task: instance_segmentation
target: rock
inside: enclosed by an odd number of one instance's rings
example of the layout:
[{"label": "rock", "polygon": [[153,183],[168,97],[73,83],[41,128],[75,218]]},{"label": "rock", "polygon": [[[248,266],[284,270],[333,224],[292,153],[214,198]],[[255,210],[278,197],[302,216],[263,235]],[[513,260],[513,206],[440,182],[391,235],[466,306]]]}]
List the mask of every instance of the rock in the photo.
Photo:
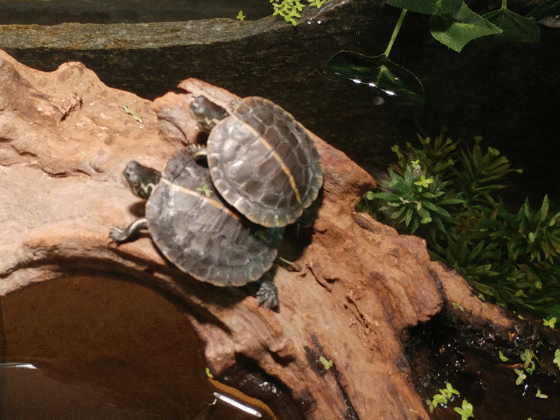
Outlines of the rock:
[{"label": "rock", "polygon": [[259,307],[255,298],[242,289],[219,288],[193,280],[163,259],[147,236],[119,246],[108,240],[110,227],[129,224],[139,214],[139,203],[122,182],[120,172],[130,159],[161,169],[172,152],[198,135],[188,113],[188,103],[201,92],[227,105],[236,95],[191,78],[180,83],[184,93],[171,93],[151,103],[127,92],[109,88],[80,63],[66,63],[50,74],[25,67],[0,50],[0,294],[5,294],[32,283],[48,280],[68,273],[119,274],[175,295],[188,309],[187,316],[201,339],[207,363],[216,377],[242,390],[266,401],[280,419],[429,419],[424,406],[409,379],[409,367],[401,342],[407,328],[427,320],[451,302],[459,304],[475,329],[490,322],[505,339],[513,324],[501,310],[479,301],[461,277],[430,260],[423,239],[403,235],[353,210],[363,193],[375,187],[375,180],[343,154],[312,134],[324,163],[325,179],[313,228],[290,232],[280,253],[294,264],[279,264],[273,275],[280,294],[280,307],[276,312]]}]

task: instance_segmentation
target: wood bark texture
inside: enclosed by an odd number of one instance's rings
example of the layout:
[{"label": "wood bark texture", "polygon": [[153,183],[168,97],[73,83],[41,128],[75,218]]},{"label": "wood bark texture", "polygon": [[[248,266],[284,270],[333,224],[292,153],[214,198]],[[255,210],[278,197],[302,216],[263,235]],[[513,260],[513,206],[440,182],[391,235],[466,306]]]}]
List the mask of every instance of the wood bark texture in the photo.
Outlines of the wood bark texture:
[{"label": "wood bark texture", "polygon": [[72,274],[118,274],[174,296],[185,304],[187,315],[203,343],[204,357],[216,377],[266,401],[279,419],[337,420],[342,419],[429,419],[425,407],[412,386],[403,342],[407,328],[428,320],[450,302],[457,302],[473,324],[490,319],[497,333],[506,337],[511,324],[499,308],[484,304],[476,298],[463,279],[430,260],[423,239],[398,234],[395,230],[354,211],[361,196],[376,185],[372,177],[340,152],[312,134],[321,154],[325,176],[313,227],[290,230],[279,254],[293,264],[280,263],[272,270],[281,300],[277,311],[260,308],[248,289],[220,288],[198,282],[175,268],[160,255],[147,234],[136,241],[117,246],[107,238],[111,226],[124,226],[142,214],[143,204],[129,192],[121,178],[122,168],[132,159],[161,170],[172,153],[201,136],[187,109],[194,96],[202,94],[227,107],[237,96],[193,78],[180,83],[181,93],[170,93],[152,102],[103,85],[94,73],[78,62],[65,63],[52,73],[45,73],[27,68],[0,50],[0,294],[5,294],[30,284]]}]

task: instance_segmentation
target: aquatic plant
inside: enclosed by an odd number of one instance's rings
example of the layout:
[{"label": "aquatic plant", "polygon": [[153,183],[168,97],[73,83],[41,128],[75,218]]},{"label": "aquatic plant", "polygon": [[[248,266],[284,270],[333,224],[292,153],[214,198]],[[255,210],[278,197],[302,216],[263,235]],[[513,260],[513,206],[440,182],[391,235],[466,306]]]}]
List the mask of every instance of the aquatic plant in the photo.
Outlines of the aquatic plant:
[{"label": "aquatic plant", "polygon": [[[301,13],[306,6],[302,4],[300,0],[269,0],[274,9],[273,17],[277,15],[283,18],[287,22],[292,24],[294,26],[298,25],[296,19],[301,18]],[[319,8],[323,6],[324,3],[331,0],[308,0],[307,2],[309,7],[315,7]]]},{"label": "aquatic plant", "polygon": [[[430,412],[432,412],[439,407],[453,407],[453,410],[460,416],[462,420],[466,420],[470,418],[474,418],[474,406],[462,397],[461,393],[452,386],[451,382],[446,381],[444,387],[437,390],[438,392],[425,402]],[[551,367],[547,361],[539,360],[532,349],[525,349],[508,365],[502,365],[512,369],[514,374],[511,379],[518,386],[522,386],[525,390],[530,386],[526,384],[526,379],[538,369],[541,374],[549,375],[551,373]],[[547,399],[548,395],[543,393],[538,385],[535,390],[534,398]],[[560,349],[556,349],[553,362],[560,370]],[[501,350],[497,352],[501,363],[509,362],[510,358],[506,357]],[[462,398],[461,406],[458,406],[458,398]],[[518,368],[520,365],[520,360],[523,364],[523,368]],[[531,386],[535,386],[534,381]],[[558,376],[558,373],[552,373]],[[478,394],[479,390],[474,393]]]},{"label": "aquatic plant", "polygon": [[485,298],[510,309],[531,312],[538,317],[549,317],[557,313],[560,296],[560,212],[555,212],[546,195],[539,209],[533,209],[527,199],[516,213],[506,207],[497,194],[504,186],[504,178],[511,173],[522,171],[512,168],[507,158],[489,146],[484,153],[481,147],[481,138],[475,138],[471,150],[458,150],[455,142],[445,138],[443,133],[433,140],[419,136],[420,149],[407,143],[404,152],[395,146],[392,150],[396,153],[398,160],[388,168],[388,177],[379,181],[380,191],[366,193],[364,207],[378,219],[394,226],[402,233],[419,235],[426,239],[431,256],[458,271]]},{"label": "aquatic plant", "polygon": [[555,328],[555,324],[557,320],[557,318],[555,317],[551,317],[548,319],[544,319],[543,321],[543,325],[551,329],[553,329]]},{"label": "aquatic plant", "polygon": [[536,391],[535,397],[543,399],[547,399],[548,397],[548,395],[542,393],[540,389],[538,387],[537,389],[537,393]]},{"label": "aquatic plant", "polygon": [[453,400],[455,396],[460,396],[460,392],[453,388],[452,383],[446,382],[444,388],[438,390],[439,392],[433,396],[431,400],[427,400],[426,402],[431,412],[439,406],[447,406],[448,402]]},{"label": "aquatic plant", "polygon": [[474,418],[473,409],[473,405],[469,403],[465,398],[462,402],[462,406],[460,407],[454,407],[454,411],[458,413],[461,417],[461,420],[466,420],[472,417]]},{"label": "aquatic plant", "polygon": [[378,208],[388,217],[394,220],[394,225],[399,225],[411,233],[415,233],[420,226],[424,225],[426,231],[434,227],[444,233],[446,229],[444,223],[459,223],[449,213],[446,207],[464,202],[460,198],[449,197],[445,189],[448,183],[442,180],[437,176],[427,176],[426,170],[416,160],[407,165],[402,175],[389,168],[389,178],[380,180],[380,187],[382,192],[368,192],[366,196],[367,200],[380,200],[384,203]]},{"label": "aquatic plant", "polygon": [[556,349],[554,355],[553,363],[560,369],[560,349]]},{"label": "aquatic plant", "polygon": [[331,359],[326,359],[322,354],[319,358],[320,363],[322,364],[325,370],[329,370],[334,364],[334,361]]},{"label": "aquatic plant", "polygon": [[500,8],[482,16],[469,9],[463,0],[387,0],[386,4],[402,9],[401,14],[396,24],[387,49],[384,54],[373,57],[350,51],[342,51],[333,56],[327,65],[327,69],[347,80],[368,85],[384,92],[389,96],[395,96],[412,103],[424,103],[424,94],[422,84],[411,72],[389,60],[388,55],[408,11],[429,15],[429,31],[433,38],[458,53],[469,43],[476,40],[478,44],[495,45],[507,42],[539,42],[540,31],[535,20],[545,17],[556,19],[560,5],[560,0],[556,0],[536,8],[527,17],[521,16],[509,10],[507,6],[507,0],[503,0]]},{"label": "aquatic plant", "polygon": [[501,350],[499,352],[499,357],[502,362],[505,362],[509,360],[509,358],[505,356]]},{"label": "aquatic plant", "polygon": [[406,69],[389,60],[389,55],[405,17],[407,10],[403,9],[395,25],[391,38],[385,51],[380,55],[373,57],[364,55],[351,51],[341,51],[334,55],[327,64],[327,69],[343,79],[350,80],[354,83],[365,84],[380,90],[390,97],[396,95],[408,102],[421,104],[425,101],[423,86],[417,77]]},{"label": "aquatic plant", "polygon": [[[452,386],[450,382],[445,382],[446,387],[438,390],[440,392],[433,396],[431,400],[428,399],[426,402],[430,411],[433,412],[437,407],[442,406],[442,407],[447,406],[450,402],[454,400],[455,396],[460,397],[460,393]],[[469,418],[474,417],[473,412],[473,406],[465,399],[463,399],[461,407],[454,407],[454,411],[460,415],[462,420],[466,420]]]}]

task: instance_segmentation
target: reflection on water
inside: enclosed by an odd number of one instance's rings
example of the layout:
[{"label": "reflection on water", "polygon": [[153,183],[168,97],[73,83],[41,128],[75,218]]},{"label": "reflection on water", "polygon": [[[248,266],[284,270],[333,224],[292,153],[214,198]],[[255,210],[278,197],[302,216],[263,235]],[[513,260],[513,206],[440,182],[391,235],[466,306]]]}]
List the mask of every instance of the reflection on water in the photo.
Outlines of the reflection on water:
[{"label": "reflection on water", "polygon": [[4,420],[94,419],[193,419],[202,420],[223,419],[256,419],[255,413],[247,413],[215,397],[216,388],[207,380],[197,338],[180,309],[153,291],[132,282],[103,278],[80,277],[52,281],[30,286],[1,298],[0,323],[1,356],[0,365],[0,418]]},{"label": "reflection on water", "polygon": [[2,419],[40,420],[59,419],[87,420],[92,419],[102,420],[117,419],[123,419],[139,420],[155,418],[139,409],[120,407],[112,396],[102,389],[95,388],[87,384],[73,383],[67,383],[50,378],[31,364],[8,363],[0,366],[1,371],[0,376],[3,383],[0,414]]}]

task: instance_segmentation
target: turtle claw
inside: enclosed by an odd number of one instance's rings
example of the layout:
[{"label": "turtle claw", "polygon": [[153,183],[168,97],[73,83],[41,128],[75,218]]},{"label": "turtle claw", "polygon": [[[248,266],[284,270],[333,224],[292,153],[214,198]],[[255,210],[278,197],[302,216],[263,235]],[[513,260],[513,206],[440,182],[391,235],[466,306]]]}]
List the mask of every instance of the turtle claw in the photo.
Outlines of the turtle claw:
[{"label": "turtle claw", "polygon": [[278,292],[277,287],[270,280],[266,280],[261,282],[260,287],[256,294],[256,297],[260,306],[262,306],[268,309],[272,309],[278,307],[279,303]]},{"label": "turtle claw", "polygon": [[109,237],[114,241],[118,243],[123,241],[126,240],[126,229],[124,229],[119,227],[115,227],[110,230]]},{"label": "turtle claw", "polygon": [[147,221],[144,217],[140,219],[138,219],[126,228],[115,227],[110,230],[109,237],[118,243],[128,241],[132,239],[138,235],[139,231],[148,227]]}]

